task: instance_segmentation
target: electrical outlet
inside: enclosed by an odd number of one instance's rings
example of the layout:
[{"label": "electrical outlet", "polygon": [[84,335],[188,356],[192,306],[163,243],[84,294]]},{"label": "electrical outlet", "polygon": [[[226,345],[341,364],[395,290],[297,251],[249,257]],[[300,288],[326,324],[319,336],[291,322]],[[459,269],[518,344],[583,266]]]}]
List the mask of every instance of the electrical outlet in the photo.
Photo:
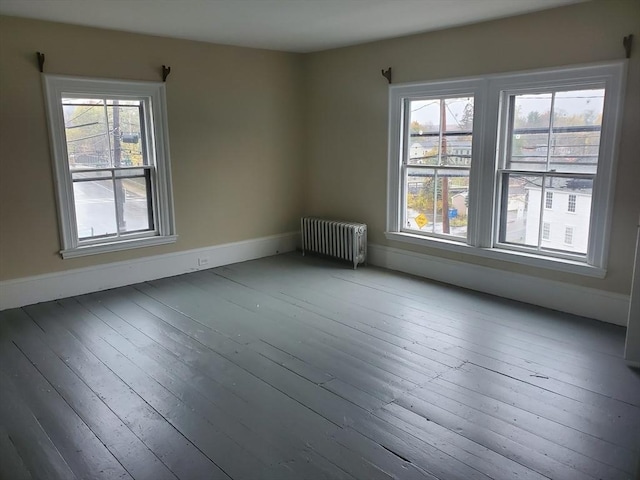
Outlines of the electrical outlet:
[{"label": "electrical outlet", "polygon": [[203,266],[207,266],[209,263],[209,258],[207,257],[199,257],[198,260],[198,266],[202,267]]}]

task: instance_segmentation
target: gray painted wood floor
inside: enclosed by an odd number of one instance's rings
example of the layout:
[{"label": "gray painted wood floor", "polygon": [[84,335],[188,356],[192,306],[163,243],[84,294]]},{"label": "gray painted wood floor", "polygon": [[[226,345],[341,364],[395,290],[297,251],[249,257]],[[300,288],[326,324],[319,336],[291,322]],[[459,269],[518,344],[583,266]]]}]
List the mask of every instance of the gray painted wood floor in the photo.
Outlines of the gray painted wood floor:
[{"label": "gray painted wood floor", "polygon": [[369,267],[350,270],[347,264],[289,254],[0,313],[0,474],[1,478],[80,479],[400,479],[634,479],[640,442],[640,375],[625,366],[622,356],[625,329]]}]

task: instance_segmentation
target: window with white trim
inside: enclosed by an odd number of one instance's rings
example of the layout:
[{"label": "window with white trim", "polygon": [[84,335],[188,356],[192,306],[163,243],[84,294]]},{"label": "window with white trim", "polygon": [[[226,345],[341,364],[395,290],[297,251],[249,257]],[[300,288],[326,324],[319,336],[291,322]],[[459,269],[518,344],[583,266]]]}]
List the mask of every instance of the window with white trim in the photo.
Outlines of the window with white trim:
[{"label": "window with white trim", "polygon": [[[440,248],[547,268],[597,276],[604,276],[612,205],[616,147],[621,109],[622,87],[626,62],[613,63],[407,85],[391,85],[390,90],[390,120],[387,227],[388,239]],[[550,236],[555,223],[561,229],[568,212],[573,224],[570,244]],[[554,201],[567,203],[567,209],[554,208]]]},{"label": "window with white trim", "polygon": [[61,255],[65,258],[173,242],[176,238],[174,225],[164,83],[102,80],[45,75],[44,80],[55,172],[62,245]]}]

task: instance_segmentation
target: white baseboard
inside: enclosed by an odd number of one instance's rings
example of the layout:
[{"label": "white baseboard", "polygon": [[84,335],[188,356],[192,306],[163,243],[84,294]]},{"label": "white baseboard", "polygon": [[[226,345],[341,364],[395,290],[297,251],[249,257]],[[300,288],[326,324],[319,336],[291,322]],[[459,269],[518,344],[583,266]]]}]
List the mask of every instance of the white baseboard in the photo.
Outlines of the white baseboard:
[{"label": "white baseboard", "polygon": [[428,255],[375,244],[368,244],[368,262],[374,265],[423,277],[466,288],[548,308],[591,318],[623,326],[627,325],[630,297],[626,295],[530,276]]},{"label": "white baseboard", "polygon": [[[0,310],[11,308],[108,289],[215,267],[264,257],[295,250],[299,240],[299,232],[291,232],[283,234],[161,255],[145,257],[132,260],[4,281],[0,282]],[[199,263],[199,259],[207,259]]]}]

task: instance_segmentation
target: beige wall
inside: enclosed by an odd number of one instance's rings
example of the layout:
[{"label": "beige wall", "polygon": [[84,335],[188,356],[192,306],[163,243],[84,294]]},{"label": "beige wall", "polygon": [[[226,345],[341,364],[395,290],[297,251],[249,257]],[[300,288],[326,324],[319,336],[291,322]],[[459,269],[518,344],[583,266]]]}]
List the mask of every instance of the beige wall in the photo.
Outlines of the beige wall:
[{"label": "beige wall", "polygon": [[[363,221],[369,225],[369,240],[376,243],[563,281],[626,294],[630,289],[636,223],[640,209],[640,157],[638,143],[640,132],[640,3],[636,0],[598,0],[592,2],[496,21],[313,54],[305,57],[308,129],[305,145],[307,194],[305,200],[306,213]],[[604,61],[624,58],[622,38],[631,33],[636,37],[634,53],[630,62],[618,169],[608,274],[604,280],[538,270],[512,264],[390,242],[385,239],[388,107],[388,86],[380,71],[393,66],[394,83],[410,82]]]},{"label": "beige wall", "polygon": [[[0,279],[10,279],[163,253],[208,246],[297,230],[301,207],[302,73],[300,56],[292,54],[216,45],[4,17],[0,17]],[[175,245],[148,248],[67,260],[61,260],[51,163],[40,75],[37,68],[35,51],[46,53],[45,72],[59,74],[158,81],[163,63],[173,68],[167,82],[167,99],[176,220],[179,239]]]}]

